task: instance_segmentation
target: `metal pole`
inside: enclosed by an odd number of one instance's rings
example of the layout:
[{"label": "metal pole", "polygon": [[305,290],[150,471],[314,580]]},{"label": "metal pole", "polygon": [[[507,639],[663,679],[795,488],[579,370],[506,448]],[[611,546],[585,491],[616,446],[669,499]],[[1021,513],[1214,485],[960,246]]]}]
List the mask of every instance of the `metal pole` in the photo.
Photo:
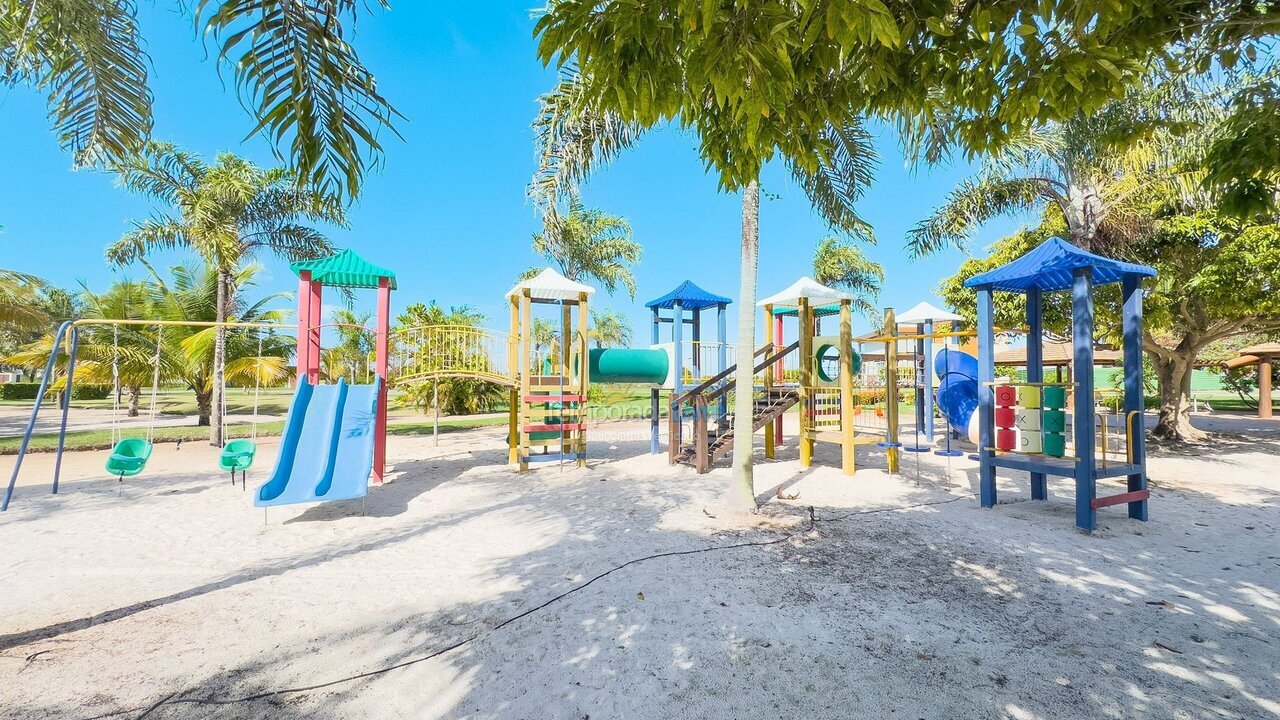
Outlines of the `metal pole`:
[{"label": "metal pole", "polygon": [[433,383],[433,407],[434,411],[433,430],[434,445],[438,446],[439,436],[439,415],[438,392],[438,385],[439,381],[438,380]]}]

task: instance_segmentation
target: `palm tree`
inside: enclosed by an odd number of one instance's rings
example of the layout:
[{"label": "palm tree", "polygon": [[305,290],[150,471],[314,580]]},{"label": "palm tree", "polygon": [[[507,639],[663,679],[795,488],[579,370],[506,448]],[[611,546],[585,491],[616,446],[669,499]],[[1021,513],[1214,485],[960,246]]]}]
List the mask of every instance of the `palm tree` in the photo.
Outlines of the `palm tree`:
[{"label": "palm tree", "polygon": [[[333,247],[323,234],[303,223],[322,222],[345,225],[345,215],[337,199],[314,190],[299,190],[295,176],[283,169],[263,169],[230,153],[220,154],[213,165],[170,144],[150,143],[143,153],[112,166],[121,184],[129,190],[163,202],[178,212],[174,215],[160,214],[141,222],[107,250],[107,258],[117,265],[136,261],[152,250],[190,247],[216,270],[218,279],[217,322],[225,322],[236,304],[236,279],[239,268],[262,251],[293,261],[316,258],[332,253]],[[226,328],[219,328],[214,356],[214,381],[212,445],[223,445],[219,417],[224,380]]]},{"label": "palm tree", "polygon": [[0,324],[20,330],[30,330],[37,329],[47,324],[50,320],[49,316],[41,309],[38,294],[39,289],[44,286],[44,282],[35,276],[10,270],[0,269]]},{"label": "palm tree", "polygon": [[336,352],[335,365],[339,366],[337,376],[347,376],[352,383],[357,382],[357,373],[367,377],[370,364],[370,356],[374,349],[374,332],[365,329],[372,317],[372,312],[358,313],[348,309],[339,309],[334,311],[332,318],[338,338],[337,345],[332,349]]},{"label": "palm tree", "polygon": [[819,283],[844,290],[853,296],[853,309],[869,319],[874,319],[877,313],[875,302],[879,295],[885,277],[883,267],[865,256],[860,247],[832,236],[828,236],[819,241],[813,258],[813,277]]},{"label": "palm tree", "polygon": [[[223,378],[230,384],[245,387],[275,385],[286,376],[288,359],[293,350],[293,340],[275,331],[249,328],[239,329],[228,335],[223,328],[198,328],[169,326],[162,333],[162,378],[180,381],[196,394],[199,425],[221,425],[222,394],[216,392],[218,375],[215,360],[219,334],[223,335],[225,365]],[[147,310],[149,319],[197,322],[215,321],[219,308],[220,271],[207,264],[201,267],[175,266],[166,279],[153,271],[148,286],[151,295]],[[289,297],[289,293],[274,293],[251,303],[238,299],[229,309],[233,321],[251,323],[281,323],[290,313],[268,307]],[[236,286],[245,289],[253,287],[261,266],[249,265],[237,271],[232,279]]]},{"label": "palm tree", "polygon": [[[199,0],[188,4],[199,35],[213,39],[219,59],[233,70],[242,105],[257,123],[250,134],[262,134],[290,159],[302,183],[321,185],[328,193],[357,195],[365,169],[380,162],[379,129],[391,127],[398,114],[379,93],[374,78],[345,38],[362,5],[354,0],[325,0],[303,3],[286,0]],[[142,148],[152,129],[152,99],[148,75],[151,62],[137,17],[136,3],[129,0],[31,0],[6,3],[0,13],[0,85],[26,85],[46,92],[54,132],[77,166],[122,162]],[[377,5],[388,9],[387,0],[374,0]]]},{"label": "palm tree", "polygon": [[[577,203],[579,186],[592,172],[635,144],[644,133],[644,125],[610,111],[602,110],[589,100],[582,77],[572,67],[566,68],[556,88],[540,98],[540,111],[533,124],[539,163],[527,194],[551,223],[560,215],[559,206],[566,204],[572,209]],[[821,134],[820,147],[812,148],[817,164],[800,163],[789,156],[783,159],[792,177],[809,198],[814,208],[834,229],[860,241],[874,243],[872,227],[857,213],[856,204],[871,182],[877,159],[872,139],[859,118],[840,126],[827,126]],[[759,239],[759,180],[758,176],[743,186],[739,306],[737,357],[751,358],[755,350],[755,302]],[[733,481],[729,501],[731,506],[754,511],[755,505],[751,443],[735,443],[733,453]],[[751,418],[754,408],[754,377],[751,363],[739,363],[735,377],[735,417]]]},{"label": "palm tree", "polygon": [[930,216],[916,225],[908,234],[908,251],[917,258],[951,246],[964,250],[972,230],[998,216],[1053,208],[1065,220],[1069,241],[1086,250],[1114,254],[1150,229],[1150,200],[1170,192],[1191,192],[1198,180],[1177,165],[1180,144],[1167,127],[1174,115],[1202,114],[1204,107],[1194,102],[1171,108],[1171,95],[1187,99],[1174,83],[1159,88],[1137,91],[1092,113],[1081,113],[1064,122],[1049,124],[1012,140],[1002,150],[984,160],[975,179],[963,181]]},{"label": "palm tree", "polygon": [[595,342],[597,348],[610,347],[625,347],[630,346],[632,339],[632,327],[624,314],[616,310],[592,311],[590,313],[591,325],[588,336]]},{"label": "palm tree", "polygon": [[[567,214],[549,214],[544,219],[544,230],[534,235],[533,250],[558,266],[562,275],[573,281],[597,280],[609,293],[614,293],[619,285],[623,285],[634,300],[637,283],[629,267],[638,262],[642,253],[642,247],[633,240],[631,228],[625,219],[607,214],[597,209],[587,209],[574,200]],[[532,268],[520,277],[526,279],[537,274],[539,268]]]}]

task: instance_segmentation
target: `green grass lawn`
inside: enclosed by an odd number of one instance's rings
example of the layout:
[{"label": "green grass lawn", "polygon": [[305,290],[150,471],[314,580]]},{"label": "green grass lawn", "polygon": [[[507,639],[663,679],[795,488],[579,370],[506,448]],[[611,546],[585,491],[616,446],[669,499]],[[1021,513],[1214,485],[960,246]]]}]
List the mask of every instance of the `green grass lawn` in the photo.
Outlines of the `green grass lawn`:
[{"label": "green grass lawn", "polygon": [[[169,414],[194,415],[198,412],[194,393],[188,390],[161,390],[157,395],[157,412]],[[258,412],[262,415],[282,415],[286,413],[294,392],[287,388],[261,389],[258,401]],[[253,389],[230,388],[227,397],[227,409],[230,414],[252,414],[254,403]],[[114,406],[111,398],[97,400],[76,400],[71,403],[72,409],[110,409]],[[0,406],[11,407],[31,407],[33,400],[7,400],[0,402]],[[145,390],[140,403],[141,412],[148,412],[150,405],[150,392]],[[45,406],[52,406],[52,399],[46,399]],[[127,396],[122,399],[122,405],[127,405]]]}]

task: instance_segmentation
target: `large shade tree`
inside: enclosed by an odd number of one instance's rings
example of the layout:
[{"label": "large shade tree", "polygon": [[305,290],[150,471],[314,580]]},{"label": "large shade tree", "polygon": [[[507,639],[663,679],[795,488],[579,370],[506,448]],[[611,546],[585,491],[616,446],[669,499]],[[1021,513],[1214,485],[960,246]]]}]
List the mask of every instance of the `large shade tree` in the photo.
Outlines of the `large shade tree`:
[{"label": "large shade tree", "polygon": [[[231,70],[241,103],[254,119],[248,135],[262,135],[296,171],[296,180],[321,187],[328,194],[356,197],[366,170],[381,159],[380,130],[392,131],[397,113],[379,92],[375,78],[346,39],[361,10],[373,6],[390,8],[386,0],[361,3],[354,0],[196,0],[177,4],[191,18],[200,34],[210,39],[219,62]],[[71,153],[76,167],[120,162],[141,149],[151,133],[153,118],[149,72],[152,65],[138,19],[138,7],[134,0],[0,0],[0,85],[30,87],[47,94],[50,120],[60,144]]]},{"label": "large shade tree", "polygon": [[[141,223],[106,250],[109,261],[125,265],[160,249],[187,248],[196,252],[214,269],[219,280],[216,322],[227,322],[237,304],[236,281],[239,271],[257,255],[268,254],[292,261],[321,257],[333,253],[333,245],[311,223],[345,224],[343,208],[334,197],[312,189],[299,188],[292,173],[281,168],[265,169],[230,153],[221,153],[212,165],[169,144],[150,143],[143,152],[113,166],[121,185],[169,207]],[[214,358],[212,444],[220,446],[223,440],[219,417],[224,380],[226,328],[217,328]]]}]

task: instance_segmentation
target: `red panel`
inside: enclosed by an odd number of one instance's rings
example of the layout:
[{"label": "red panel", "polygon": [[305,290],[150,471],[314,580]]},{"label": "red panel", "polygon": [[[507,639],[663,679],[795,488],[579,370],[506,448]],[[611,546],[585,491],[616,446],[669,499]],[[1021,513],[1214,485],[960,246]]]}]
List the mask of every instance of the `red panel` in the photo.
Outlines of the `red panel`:
[{"label": "red panel", "polygon": [[1017,404],[1017,396],[1016,387],[1011,385],[1002,385],[995,388],[995,402],[997,406],[1012,406]]},{"label": "red panel", "polygon": [[538,424],[526,425],[522,427],[522,432],[530,433],[533,432],[559,431],[581,431],[586,429],[586,425],[581,423],[576,424]]},{"label": "red panel", "polygon": [[1015,449],[1015,432],[1011,429],[998,429],[996,435],[996,446],[998,450],[1009,451]]},{"label": "red panel", "polygon": [[1091,507],[1094,509],[1149,499],[1149,490],[1140,490],[1138,491],[1128,492],[1110,496],[1096,498],[1091,501]]},{"label": "red panel", "polygon": [[524,402],[531,403],[566,402],[581,402],[585,400],[585,396],[581,395],[528,395],[524,396]]},{"label": "red panel", "polygon": [[1011,407],[997,407],[995,410],[995,426],[1001,428],[1010,428],[1014,426],[1015,422],[1015,410]]}]

